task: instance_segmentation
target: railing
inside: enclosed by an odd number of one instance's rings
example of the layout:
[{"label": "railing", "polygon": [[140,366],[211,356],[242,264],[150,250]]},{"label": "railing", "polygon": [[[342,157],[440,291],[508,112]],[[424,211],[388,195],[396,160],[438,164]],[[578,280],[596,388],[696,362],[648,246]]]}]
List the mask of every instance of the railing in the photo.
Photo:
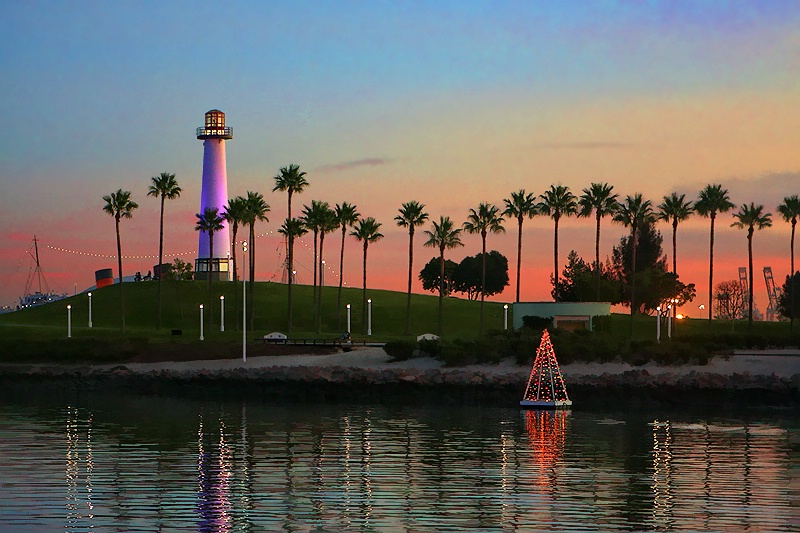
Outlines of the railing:
[{"label": "railing", "polygon": [[267,344],[277,344],[298,346],[345,346],[343,347],[356,346],[381,345],[384,343],[376,343],[369,341],[362,340],[358,341],[346,339],[336,339],[294,338],[258,338],[257,341]]},{"label": "railing", "polygon": [[198,127],[196,131],[197,138],[220,138],[231,139],[233,136],[233,127]]}]

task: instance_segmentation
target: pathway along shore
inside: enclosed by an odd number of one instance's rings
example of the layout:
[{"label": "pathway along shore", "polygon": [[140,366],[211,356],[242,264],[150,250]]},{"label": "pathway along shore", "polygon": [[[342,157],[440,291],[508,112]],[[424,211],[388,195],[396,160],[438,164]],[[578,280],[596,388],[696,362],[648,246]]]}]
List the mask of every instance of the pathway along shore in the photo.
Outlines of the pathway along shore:
[{"label": "pathway along shore", "polygon": [[[358,348],[350,352],[318,355],[290,355],[251,357],[245,363],[240,359],[228,359],[100,365],[0,364],[0,390],[10,391],[19,387],[40,386],[62,390],[102,391],[127,390],[134,392],[229,398],[239,396],[305,401],[372,401],[379,402],[514,405],[522,394],[530,369],[510,363],[449,368],[430,358],[417,358],[393,363],[381,348]],[[741,351],[730,357],[715,357],[707,365],[659,366],[652,364],[636,367],[620,363],[563,364],[562,372],[576,408],[582,404],[600,405],[605,401],[652,400],[674,404],[714,403],[719,400],[800,408],[800,352],[793,350]]]}]

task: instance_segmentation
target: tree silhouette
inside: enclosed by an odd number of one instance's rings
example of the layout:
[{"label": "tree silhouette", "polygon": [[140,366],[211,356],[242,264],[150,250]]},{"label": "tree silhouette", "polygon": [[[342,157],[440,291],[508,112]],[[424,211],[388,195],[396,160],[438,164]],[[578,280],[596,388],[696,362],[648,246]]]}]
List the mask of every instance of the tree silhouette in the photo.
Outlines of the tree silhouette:
[{"label": "tree silhouette", "polygon": [[343,264],[345,245],[345,240],[347,229],[355,224],[359,219],[360,215],[355,205],[348,204],[347,202],[343,202],[335,205],[335,211],[338,224],[341,229],[341,244],[340,253],[339,276],[339,281],[337,301],[337,327],[341,329],[342,312],[341,303],[343,280]]},{"label": "tree silhouette", "polygon": [[118,189],[117,191],[102,197],[106,203],[103,210],[115,219],[119,279],[120,291],[121,329],[124,334],[125,330],[125,315],[123,289],[122,256],[121,251],[120,226],[120,220],[123,218],[132,218],[132,211],[138,207],[138,204],[131,199],[131,192]]},{"label": "tree silhouette", "polygon": [[350,234],[363,243],[363,279],[362,302],[362,323],[363,333],[367,334],[367,326],[366,312],[367,301],[366,295],[367,279],[367,259],[368,245],[381,239],[384,236],[378,231],[381,225],[372,217],[359,220]]},{"label": "tree silhouette", "polygon": [[463,225],[464,229],[471,234],[480,233],[482,241],[482,259],[481,282],[481,295],[480,318],[479,334],[482,335],[484,328],[484,313],[486,262],[486,237],[489,232],[497,234],[506,232],[502,224],[504,220],[497,206],[481,202],[477,211],[471,208],[467,220]]},{"label": "tree silhouette", "polygon": [[717,184],[710,184],[700,191],[698,199],[695,204],[695,211],[702,216],[710,219],[709,276],[709,286],[708,319],[710,324],[713,313],[713,257],[715,230],[715,220],[718,213],[726,212],[733,208],[734,204],[729,200],[727,189],[723,189],[721,185]]},{"label": "tree silhouette", "polygon": [[516,192],[512,192],[510,198],[503,199],[506,207],[502,214],[506,217],[517,219],[518,227],[517,252],[516,291],[516,302],[520,302],[520,286],[521,258],[523,227],[523,222],[526,217],[531,219],[537,214],[536,203],[536,196],[532,193],[528,193],[523,189]]},{"label": "tree silhouette", "polygon": [[440,257],[440,277],[439,298],[438,321],[438,334],[441,338],[443,330],[443,303],[445,276],[445,264],[444,253],[446,249],[452,249],[463,245],[460,239],[461,228],[457,228],[449,217],[441,216],[439,222],[432,221],[432,230],[424,230],[429,239],[425,242],[424,246],[438,248]]},{"label": "tree silhouette", "polygon": [[[800,199],[797,194],[784,198],[783,203],[778,206],[778,211],[786,222],[791,222],[790,257],[790,280],[792,293],[794,294],[795,269],[794,262],[794,249],[795,231],[797,220],[800,215]],[[794,305],[794,297],[790,301],[790,330],[793,330],[793,325],[795,312]]]},{"label": "tree silhouette", "polygon": [[[286,167],[280,168],[278,174],[274,176],[275,184],[272,192],[281,191],[287,193],[287,219],[292,219],[292,198],[294,193],[302,193],[309,184],[306,178],[306,173],[300,170],[299,165],[291,164]],[[287,254],[285,267],[287,271],[287,277],[291,280],[293,274],[292,265],[288,265],[288,241],[286,251]]]},{"label": "tree silhouette", "polygon": [[232,230],[233,245],[232,256],[233,282],[238,281],[238,270],[236,256],[236,243],[239,224],[243,224],[247,213],[247,206],[246,199],[240,195],[236,197],[229,199],[228,203],[224,208],[222,215],[229,224]]},{"label": "tree silhouette", "polygon": [[254,292],[255,257],[256,253],[255,246],[255,233],[254,226],[257,221],[268,221],[267,213],[270,212],[270,206],[265,200],[261,193],[251,191],[247,191],[245,199],[246,209],[244,215],[243,222],[249,226],[249,245],[250,249],[249,260],[249,273],[250,285],[248,289],[249,295],[248,303],[250,307],[249,318],[249,326],[252,332],[253,326],[255,303],[254,296]]},{"label": "tree silhouette", "polygon": [[[592,183],[589,188],[584,188],[583,193],[578,201],[580,208],[578,215],[580,217],[589,217],[594,211],[596,222],[596,238],[594,270],[596,285],[596,300],[600,301],[600,283],[601,275],[600,252],[600,227],[602,218],[606,216],[613,216],[619,205],[617,201],[618,195],[613,192],[613,186],[606,183]],[[556,283],[555,288],[557,294],[558,289]]]},{"label": "tree silhouette", "polygon": [[743,203],[738,212],[733,215],[736,221],[730,225],[741,229],[747,228],[748,249],[749,285],[749,294],[746,296],[748,300],[748,334],[752,333],[753,307],[753,259],[752,240],[755,229],[760,230],[771,226],[771,213],[763,213],[764,205],[755,205],[752,201],[749,205]]},{"label": "tree silhouette", "polygon": [[158,328],[162,328],[162,281],[163,243],[164,215],[165,200],[172,200],[178,198],[182,191],[177,182],[174,174],[163,172],[159,176],[151,178],[151,183],[147,195],[160,198],[160,218],[159,241],[159,249],[158,262],[159,266],[158,285]]},{"label": "tree silhouette", "polygon": [[673,252],[672,257],[673,261],[673,273],[677,274],[677,246],[676,235],[679,222],[686,220],[694,211],[691,201],[686,200],[685,194],[678,195],[675,191],[669,196],[664,196],[663,201],[658,207],[659,210],[657,215],[658,219],[671,223],[672,227],[672,244]]},{"label": "tree silhouette", "polygon": [[408,227],[409,231],[409,254],[408,275],[407,298],[406,323],[405,333],[410,334],[411,302],[411,298],[413,267],[413,242],[416,226],[423,225],[428,218],[428,214],[424,211],[425,205],[415,201],[411,201],[402,204],[402,206],[399,210],[399,215],[395,216],[395,220],[398,226],[403,227]]},{"label": "tree silhouette", "polygon": [[[293,263],[294,239],[308,232],[302,220],[295,218],[293,219],[286,219],[283,224],[279,229],[278,232],[287,238],[288,248],[288,252],[287,256],[289,268],[291,268]],[[289,282],[287,285],[287,298],[288,302],[287,319],[287,330],[290,335],[293,327],[292,284],[293,273],[290,269],[289,274]]]},{"label": "tree silhouette", "polygon": [[[558,287],[558,234],[559,222],[562,216],[571,216],[577,214],[577,201],[575,196],[570,192],[568,187],[561,185],[551,185],[550,189],[538,197],[542,200],[537,205],[538,212],[551,217],[554,222],[554,287]],[[556,291],[555,298],[555,302],[559,301],[558,293]]]},{"label": "tree silhouette", "polygon": [[224,218],[218,214],[218,208],[206,207],[203,212],[195,215],[197,219],[197,224],[194,230],[207,233],[209,238],[209,255],[207,275],[208,279],[209,295],[208,305],[209,311],[209,323],[214,323],[213,286],[214,245],[214,234],[224,228],[223,224]]}]

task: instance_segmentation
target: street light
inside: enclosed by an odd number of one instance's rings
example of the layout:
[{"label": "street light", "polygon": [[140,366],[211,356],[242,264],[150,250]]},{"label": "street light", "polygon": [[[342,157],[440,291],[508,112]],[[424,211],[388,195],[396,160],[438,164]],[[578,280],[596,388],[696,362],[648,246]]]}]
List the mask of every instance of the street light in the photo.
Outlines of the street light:
[{"label": "street light", "polygon": [[91,328],[93,327],[92,318],[92,294],[90,291],[88,294],[88,327]]},{"label": "street light", "polygon": [[373,300],[369,299],[367,300],[368,306],[368,329],[367,333],[370,337],[372,332],[371,326],[372,308],[372,301]]},{"label": "street light", "polygon": [[662,308],[660,304],[657,309],[656,337],[657,341],[659,344],[660,342],[661,324]]},{"label": "street light", "polygon": [[320,273],[320,286],[324,286],[325,270],[326,261],[323,259],[321,262],[322,267]]},{"label": "street light", "polygon": [[[242,339],[242,356],[243,362],[246,362],[246,277],[244,267],[242,271],[243,273],[242,277],[243,285],[243,296],[242,300],[243,304],[242,317],[242,330],[243,334]],[[243,259],[246,264],[246,256],[248,243],[244,240],[242,244],[243,250]]]},{"label": "street light", "polygon": [[199,307],[200,313],[200,340],[203,341],[204,339],[204,329],[203,331],[204,323],[203,325],[204,319],[203,320],[204,314],[204,305],[200,303]]},{"label": "street light", "polygon": [[224,295],[220,295],[221,313],[221,318],[220,331],[223,332],[225,331],[225,326],[224,328],[225,320],[225,299]]},{"label": "street light", "polygon": [[296,270],[293,270],[292,273],[292,283],[295,284],[297,283],[297,274]]},{"label": "street light", "polygon": [[67,305],[68,317],[68,338],[71,338],[71,328],[72,330],[71,322],[72,324],[71,317],[71,305]]},{"label": "street light", "polygon": [[349,303],[346,305],[347,313],[347,333],[350,334],[351,332],[351,306]]},{"label": "street light", "polygon": [[504,304],[503,308],[504,310],[504,330],[508,330],[508,308],[509,308],[508,304]]}]

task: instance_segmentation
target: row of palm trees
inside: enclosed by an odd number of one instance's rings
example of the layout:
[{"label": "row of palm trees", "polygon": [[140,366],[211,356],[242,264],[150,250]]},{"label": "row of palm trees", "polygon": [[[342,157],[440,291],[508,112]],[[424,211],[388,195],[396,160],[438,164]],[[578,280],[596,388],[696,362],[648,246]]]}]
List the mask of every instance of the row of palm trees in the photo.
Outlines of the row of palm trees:
[{"label": "row of palm trees", "polygon": [[[524,220],[547,215],[554,223],[554,270],[555,301],[559,300],[558,288],[559,224],[563,217],[594,217],[596,222],[594,267],[599,295],[600,287],[600,231],[602,219],[606,217],[630,229],[632,242],[632,274],[630,287],[631,315],[635,309],[636,251],[639,227],[661,220],[672,224],[672,271],[677,275],[677,226],[695,213],[710,220],[709,279],[709,321],[712,317],[713,257],[716,217],[734,208],[727,190],[718,184],[711,184],[702,189],[694,202],[675,192],[663,197],[663,202],[656,207],[639,192],[621,201],[609,183],[591,183],[578,198],[564,185],[554,185],[538,196],[521,189],[503,200],[504,210],[488,202],[470,210],[466,221],[459,227],[450,217],[442,216],[424,233],[428,238],[424,245],[438,249],[440,259],[439,334],[442,330],[445,251],[462,245],[460,231],[481,235],[483,258],[481,281],[485,283],[486,240],[489,234],[506,232],[503,224],[506,219],[516,219],[518,228],[517,253],[516,301],[520,301],[520,278]],[[292,330],[292,297],[294,249],[294,240],[311,231],[314,239],[314,320],[317,332],[321,331],[321,275],[323,264],[325,235],[341,228],[341,239],[337,307],[340,322],[345,241],[348,230],[363,246],[362,311],[366,313],[367,263],[368,245],[382,239],[381,224],[371,217],[363,218],[355,205],[343,202],[332,207],[326,202],[314,200],[304,207],[301,217],[292,217],[292,195],[302,193],[309,185],[306,175],[296,164],[279,169],[273,191],[287,192],[287,217],[278,230],[286,239],[286,270],[288,282],[288,330]],[[248,191],[246,195],[231,198],[221,214],[213,207],[198,215],[196,230],[208,233],[213,258],[213,233],[222,229],[222,220],[229,221],[235,243],[239,225],[248,225],[251,250],[249,265],[250,280],[254,279],[255,261],[255,222],[268,221],[269,205],[260,193]],[[406,333],[410,333],[411,295],[415,229],[429,220],[425,205],[417,201],[402,203],[395,220],[398,226],[408,228],[409,235]],[[764,205],[742,205],[732,226],[747,228],[751,287],[752,283],[752,239],[754,231],[771,226],[771,213],[764,213]],[[159,265],[163,259],[163,224],[164,202],[180,196],[181,190],[173,174],[164,173],[153,178],[148,194],[161,199],[161,219],[159,237]],[[130,217],[137,204],[131,200],[129,191],[119,190],[106,197],[104,210],[116,219],[119,271],[122,278],[119,220]],[[791,246],[791,268],[794,273],[794,238],[797,219],[800,214],[800,199],[796,195],[785,198],[777,211],[792,225]],[[251,283],[249,322],[253,325],[253,287]],[[481,290],[480,329],[483,333],[483,307],[485,292]],[[238,280],[236,250],[232,254],[234,280]],[[159,326],[161,326],[161,288],[159,275]],[[752,300],[748,319],[752,320]]]}]

